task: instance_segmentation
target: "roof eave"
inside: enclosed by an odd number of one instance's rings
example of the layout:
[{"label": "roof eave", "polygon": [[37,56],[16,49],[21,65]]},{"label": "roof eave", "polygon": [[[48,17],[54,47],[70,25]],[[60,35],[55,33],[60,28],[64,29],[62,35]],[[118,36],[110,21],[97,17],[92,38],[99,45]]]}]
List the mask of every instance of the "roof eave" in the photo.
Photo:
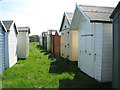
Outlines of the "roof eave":
[{"label": "roof eave", "polygon": [[1,24],[4,29],[5,32],[7,32],[7,30],[4,25],[2,21],[0,21]]},{"label": "roof eave", "polygon": [[71,23],[68,16],[66,12],[65,11],[65,15],[67,18],[68,24],[71,25]]},{"label": "roof eave", "polygon": [[87,20],[90,21],[89,17],[81,10],[77,4],[76,3],[76,8],[78,8],[78,9]]},{"label": "roof eave", "polygon": [[62,31],[62,27],[64,22],[65,16],[65,12],[64,12],[61,24],[59,32],[60,31],[61,32]]},{"label": "roof eave", "polygon": [[112,21],[108,21],[98,20],[90,20],[91,24],[92,22],[103,23],[112,23]]}]

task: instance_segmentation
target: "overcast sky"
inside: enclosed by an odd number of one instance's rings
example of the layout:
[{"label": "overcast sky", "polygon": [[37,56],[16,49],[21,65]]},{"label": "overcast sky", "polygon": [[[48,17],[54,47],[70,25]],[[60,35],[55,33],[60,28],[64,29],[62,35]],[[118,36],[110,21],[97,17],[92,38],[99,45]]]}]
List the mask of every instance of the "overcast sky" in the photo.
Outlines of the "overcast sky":
[{"label": "overcast sky", "polygon": [[0,19],[3,20],[14,20],[17,26],[17,27],[24,26],[29,26],[31,30],[31,34],[29,35],[39,35],[42,33],[40,32],[46,31],[50,29],[52,29],[59,30],[62,20],[64,11],[65,12],[70,12],[74,13],[75,8],[76,4],[90,5],[101,6],[116,7],[117,3],[118,5],[119,0],[2,0],[2,1],[0,0]]}]

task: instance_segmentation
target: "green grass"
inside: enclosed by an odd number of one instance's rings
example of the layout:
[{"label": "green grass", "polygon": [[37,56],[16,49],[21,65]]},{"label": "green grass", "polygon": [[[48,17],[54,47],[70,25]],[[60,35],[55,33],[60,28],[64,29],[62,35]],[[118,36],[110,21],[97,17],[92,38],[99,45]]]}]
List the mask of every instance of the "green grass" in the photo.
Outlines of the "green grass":
[{"label": "green grass", "polygon": [[2,87],[5,88],[95,88],[106,87],[110,87],[110,85],[108,84],[104,84],[104,85],[89,77],[80,71],[76,64],[74,64],[68,60],[64,59],[65,58],[58,57],[44,50],[36,43],[35,42],[35,46],[33,43],[30,43],[30,53],[26,60],[19,60],[17,64],[10,68],[9,68],[3,72],[2,81]]}]

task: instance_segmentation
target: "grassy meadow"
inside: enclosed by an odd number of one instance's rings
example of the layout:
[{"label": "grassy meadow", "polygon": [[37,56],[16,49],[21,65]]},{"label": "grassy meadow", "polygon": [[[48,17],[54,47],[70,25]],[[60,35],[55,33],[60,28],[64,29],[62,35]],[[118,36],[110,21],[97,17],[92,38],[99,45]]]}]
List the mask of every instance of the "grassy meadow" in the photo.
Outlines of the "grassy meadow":
[{"label": "grassy meadow", "polygon": [[38,47],[38,43],[32,44],[34,43],[30,43],[30,53],[26,60],[19,60],[17,64],[12,67],[7,69],[3,72],[2,81],[2,88],[101,88],[106,87],[108,88],[112,85],[109,83],[100,83],[93,79],[88,76],[82,72],[81,72],[79,68],[78,68],[76,63],[73,63],[68,60],[64,59],[65,58],[55,56],[55,55],[48,52],[43,49],[39,46]]}]

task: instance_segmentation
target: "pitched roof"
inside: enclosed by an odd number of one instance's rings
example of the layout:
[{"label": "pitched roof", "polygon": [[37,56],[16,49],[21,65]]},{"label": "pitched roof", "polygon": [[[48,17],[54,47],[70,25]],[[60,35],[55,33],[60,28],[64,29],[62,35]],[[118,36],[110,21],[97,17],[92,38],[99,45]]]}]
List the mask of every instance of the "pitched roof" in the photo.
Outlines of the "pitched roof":
[{"label": "pitched roof", "polygon": [[108,22],[112,22],[110,18],[109,17],[112,12],[114,9],[113,7],[108,7],[96,6],[92,6],[82,5],[78,5],[79,9],[82,10],[83,13],[89,18],[91,22],[94,21],[92,22],[96,21],[95,22],[99,21],[103,22],[101,21]]},{"label": "pitched roof", "polygon": [[59,35],[60,36],[61,36],[61,32],[57,31],[55,33]]},{"label": "pitched roof", "polygon": [[51,35],[55,35],[56,31],[52,31]]},{"label": "pitched roof", "polygon": [[2,21],[5,26],[7,30],[9,30],[13,22],[13,20],[9,20],[11,21]]},{"label": "pitched roof", "polygon": [[[15,31],[18,35],[17,28],[16,28],[16,25],[15,22],[13,20],[2,21],[7,31],[10,31],[11,26],[13,24],[15,28]],[[14,23],[14,24],[13,23]]]},{"label": "pitched roof", "polygon": [[28,32],[30,35],[30,28],[28,27],[17,27],[19,33],[20,32]]},{"label": "pitched roof", "polygon": [[50,29],[52,30],[48,30],[48,35],[52,33],[54,31],[58,31],[56,30]]},{"label": "pitched roof", "polygon": [[62,30],[62,26],[63,26],[65,19],[65,15],[67,18],[68,24],[70,25],[72,21],[73,13],[68,12],[64,12],[63,18],[61,24],[59,32],[60,31]]},{"label": "pitched roof", "polygon": [[7,32],[7,31],[2,21],[0,21],[0,23],[4,31]]},{"label": "pitched roof", "polygon": [[72,20],[73,14],[74,13],[67,12],[65,12],[67,16],[70,21],[70,25]]}]

